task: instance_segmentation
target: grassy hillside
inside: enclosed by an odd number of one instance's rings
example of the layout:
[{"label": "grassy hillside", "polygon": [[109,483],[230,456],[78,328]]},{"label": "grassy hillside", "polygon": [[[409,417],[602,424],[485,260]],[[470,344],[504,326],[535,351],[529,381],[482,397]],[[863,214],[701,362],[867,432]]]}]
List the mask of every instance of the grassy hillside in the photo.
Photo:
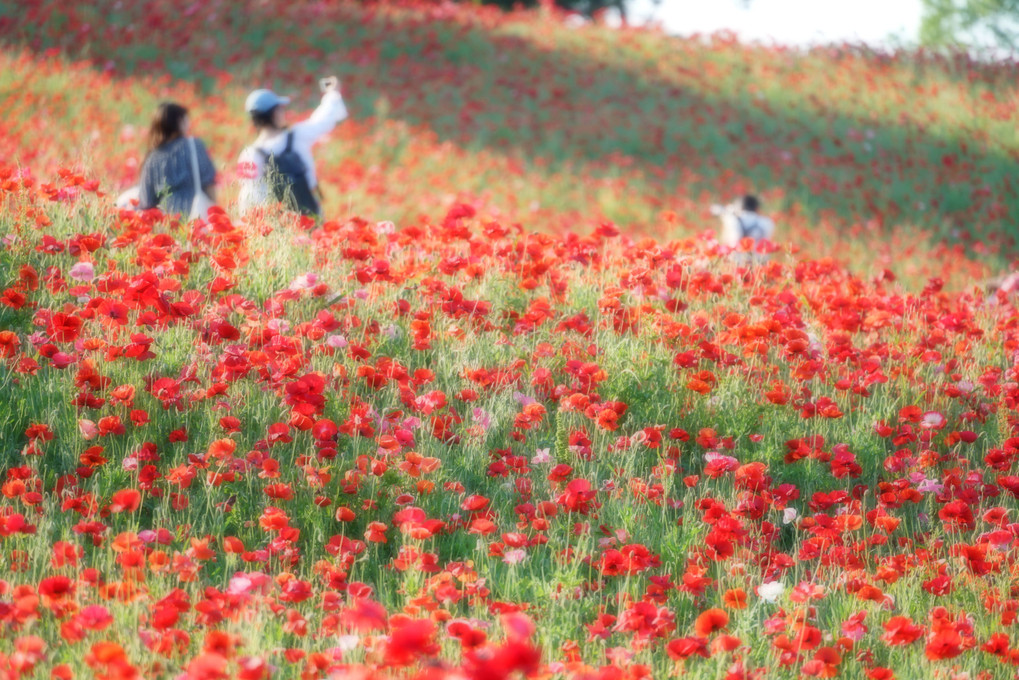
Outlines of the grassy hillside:
[{"label": "grassy hillside", "polygon": [[[319,75],[334,71],[341,74],[354,118],[319,152],[333,215],[361,214],[403,222],[434,212],[435,198],[467,200],[487,214],[538,229],[558,230],[608,220],[643,234],[685,234],[715,228],[706,205],[748,189],[760,192],[781,221],[784,242],[878,271],[887,267],[917,283],[940,271],[929,262],[942,259],[941,240],[965,244],[979,264],[1001,268],[1013,254],[1017,200],[1011,177],[1017,148],[1014,80],[1009,65],[989,66],[912,54],[876,54],[849,46],[811,52],[743,47],[718,38],[683,40],[636,31],[568,27],[540,15],[464,12],[438,5],[403,6],[348,3],[200,3],[183,12],[175,3],[18,3],[0,6],[4,16],[0,38],[8,46],[2,83],[8,151],[34,149],[27,162],[40,169],[66,163],[69,155],[86,150],[90,170],[131,182],[143,141],[137,136],[156,100],[174,96],[195,106],[198,129],[207,138],[230,184],[234,159],[251,135],[241,110],[244,94],[258,84],[280,88],[310,107]],[[30,142],[45,129],[59,131],[59,139],[41,149]],[[90,72],[69,67],[55,53],[92,64]],[[974,277],[964,269],[960,283]]]},{"label": "grassy hillside", "polygon": [[[241,678],[590,679],[999,678],[1015,673],[1019,521],[1019,313],[1014,296],[988,296],[973,283],[1012,258],[1014,118],[1011,68],[841,48],[804,53],[567,24],[546,14],[504,14],[437,4],[290,2],[0,3],[0,547],[0,678]],[[251,134],[239,110],[249,88],[269,84],[313,106],[316,77],[338,71],[353,114],[317,152],[328,194],[326,222],[312,225],[274,211],[247,221],[234,215],[235,157]],[[168,96],[186,103],[222,170],[223,209],[190,224],[110,207],[110,195],[135,180],[149,111]],[[763,194],[781,226],[781,248],[759,266],[744,267],[717,246],[707,204],[753,187]]]}]

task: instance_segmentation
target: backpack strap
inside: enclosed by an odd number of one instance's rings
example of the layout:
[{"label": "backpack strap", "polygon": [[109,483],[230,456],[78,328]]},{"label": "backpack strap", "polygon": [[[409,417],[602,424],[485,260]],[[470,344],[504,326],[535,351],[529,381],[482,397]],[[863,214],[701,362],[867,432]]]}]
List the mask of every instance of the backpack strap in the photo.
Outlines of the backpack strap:
[{"label": "backpack strap", "polygon": [[755,241],[764,238],[764,231],[758,219],[755,218],[749,225],[738,215],[735,215],[736,219],[739,225],[740,231],[740,239],[748,237],[753,238]]},{"label": "backpack strap", "polygon": [[[293,136],[294,134],[292,129],[287,131],[285,150],[284,148],[284,153],[292,152]],[[258,146],[251,147],[265,159],[268,159],[273,154],[262,147]]]},{"label": "backpack strap", "polygon": [[735,217],[740,229],[740,240],[748,236],[747,230],[745,225],[741,217],[737,214]]}]

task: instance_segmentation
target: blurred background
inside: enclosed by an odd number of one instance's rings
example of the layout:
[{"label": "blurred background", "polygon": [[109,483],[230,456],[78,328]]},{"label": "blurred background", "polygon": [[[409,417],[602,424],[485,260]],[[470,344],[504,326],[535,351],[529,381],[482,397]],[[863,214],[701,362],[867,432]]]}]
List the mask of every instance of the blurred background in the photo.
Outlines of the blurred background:
[{"label": "blurred background", "polygon": [[[695,0],[631,0],[623,5],[629,18],[636,23],[658,21],[670,33],[681,35],[729,30],[745,41],[759,41],[801,46],[827,42],[860,41],[873,45],[900,44],[918,39],[924,10],[923,0],[858,0],[851,2],[816,0],[716,0],[712,2],[699,2]],[[614,18],[620,18],[619,8],[614,8]]]},{"label": "blurred background", "polygon": [[[846,42],[863,42],[875,46],[919,45],[930,48],[957,46],[982,50],[999,57],[1008,56],[1016,45],[1019,11],[1019,3],[1014,0],[858,0],[851,2],[835,0],[713,0],[709,2],[694,0],[555,0],[555,5],[591,17],[601,16],[602,20],[612,25],[625,22],[643,25],[656,22],[669,33],[682,36],[730,31],[744,41],[770,42],[798,46]],[[542,4],[541,0],[484,0],[507,9]]]},{"label": "blurred background", "polygon": [[631,235],[665,239],[709,236],[719,229],[709,207],[751,192],[761,197],[784,248],[835,260],[869,275],[898,277],[921,286],[932,275],[958,285],[1012,269],[1017,251],[1019,105],[1014,54],[1019,0],[511,0],[324,2],[320,0],[208,0],[183,6],[173,0],[68,2],[60,0],[0,0],[0,159],[45,179],[71,168],[117,193],[135,183],[146,152],[145,130],[158,103],[169,98],[191,107],[195,132],[205,140],[220,171],[221,197],[228,206],[236,195],[236,158],[254,136],[242,102],[254,87],[268,87],[292,97],[295,120],[317,105],[319,77],[338,74],[351,115],[316,152],[327,214],[415,225],[465,211],[512,227],[547,232],[588,231],[607,221]]}]

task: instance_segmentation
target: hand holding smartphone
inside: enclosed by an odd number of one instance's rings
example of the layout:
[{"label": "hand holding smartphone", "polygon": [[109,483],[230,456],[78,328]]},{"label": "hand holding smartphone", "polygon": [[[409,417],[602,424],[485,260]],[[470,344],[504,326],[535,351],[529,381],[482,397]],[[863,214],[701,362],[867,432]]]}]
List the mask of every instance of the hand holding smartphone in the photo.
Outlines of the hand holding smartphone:
[{"label": "hand holding smartphone", "polygon": [[324,93],[332,91],[339,91],[340,83],[336,76],[328,76],[320,79],[319,84],[321,92]]}]

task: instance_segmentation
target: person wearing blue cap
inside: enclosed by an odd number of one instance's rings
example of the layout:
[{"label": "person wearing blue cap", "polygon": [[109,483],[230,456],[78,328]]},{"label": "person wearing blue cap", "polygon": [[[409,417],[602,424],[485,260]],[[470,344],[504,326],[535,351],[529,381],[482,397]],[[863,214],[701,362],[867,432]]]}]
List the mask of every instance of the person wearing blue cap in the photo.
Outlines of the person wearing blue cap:
[{"label": "person wearing blue cap", "polygon": [[311,151],[312,145],[348,116],[337,77],[328,77],[320,82],[323,94],[321,102],[309,118],[288,127],[286,123],[285,107],[291,100],[266,89],[255,90],[247,98],[245,106],[258,133],[255,142],[244,149],[240,155],[238,173],[241,178],[239,207],[242,214],[273,201],[282,202],[293,211],[312,216],[321,216],[321,196]]}]

